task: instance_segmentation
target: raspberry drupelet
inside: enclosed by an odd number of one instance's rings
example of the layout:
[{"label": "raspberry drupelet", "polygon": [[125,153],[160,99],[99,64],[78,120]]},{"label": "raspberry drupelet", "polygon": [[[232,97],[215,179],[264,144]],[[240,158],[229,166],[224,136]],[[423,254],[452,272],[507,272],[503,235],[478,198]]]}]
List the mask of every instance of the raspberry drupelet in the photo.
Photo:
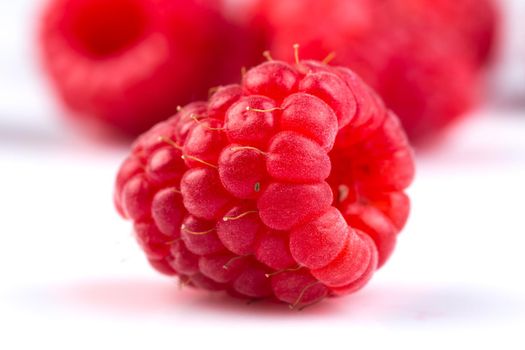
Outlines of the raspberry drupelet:
[{"label": "raspberry drupelet", "polygon": [[133,221],[136,237],[152,266],[161,273],[179,277],[186,285],[214,291],[225,291],[236,297],[278,300],[298,309],[326,298],[352,293],[362,288],[389,257],[409,214],[409,200],[404,191],[413,179],[414,167],[411,148],[396,116],[386,108],[378,96],[352,71],[343,67],[333,67],[318,61],[299,60],[296,46],[295,64],[270,59],[247,71],[240,85],[219,86],[207,102],[195,102],[181,108],[174,117],[155,126],[136,140],[130,156],[122,164],[116,182],[115,203],[121,215]]}]

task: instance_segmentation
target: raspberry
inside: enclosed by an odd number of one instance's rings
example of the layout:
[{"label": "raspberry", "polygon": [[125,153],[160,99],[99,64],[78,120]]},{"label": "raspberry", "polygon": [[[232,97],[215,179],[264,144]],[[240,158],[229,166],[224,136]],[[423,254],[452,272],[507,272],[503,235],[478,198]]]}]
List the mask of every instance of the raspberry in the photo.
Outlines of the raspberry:
[{"label": "raspberry", "polygon": [[[64,103],[76,115],[86,120],[101,122],[129,135],[136,135],[174,114],[178,106],[207,95],[209,87],[237,77],[241,65],[255,61],[248,46],[252,42],[238,26],[227,20],[209,3],[193,0],[50,0],[43,14],[39,32],[43,64],[54,86]],[[215,101],[209,108],[218,108],[216,113],[222,114],[221,101]]]},{"label": "raspberry", "polygon": [[[415,142],[428,141],[464,113],[475,103],[478,92],[480,67],[489,61],[496,40],[497,24],[496,7],[491,0],[353,0],[304,0],[259,0],[253,19],[253,30],[262,33],[277,58],[288,60],[292,58],[289,48],[295,41],[301,44],[302,52],[309,56],[320,60],[324,58],[349,67],[361,75],[383,98],[387,106],[399,116],[410,139]],[[339,90],[337,75],[322,68],[310,66],[319,70],[300,82],[300,90],[319,96],[335,111],[340,125],[347,123],[356,99],[361,98],[359,92],[354,100],[348,96],[336,96]],[[290,87],[297,79],[290,73],[286,81]],[[347,111],[347,115],[342,115],[341,111]],[[374,104],[366,103],[367,108]],[[326,88],[335,89],[330,92]]]},{"label": "raspberry", "polygon": [[456,36],[460,46],[466,47],[473,57],[475,63],[481,67],[489,63],[493,57],[494,51],[499,30],[499,6],[495,0],[463,0],[459,1],[451,0],[389,0],[392,6],[391,10],[398,16],[402,17],[404,21],[412,21],[417,18],[416,25],[423,23],[427,26],[434,26],[447,35],[452,37]]},{"label": "raspberry", "polygon": [[160,272],[170,276],[177,275],[183,283],[196,288],[225,291],[234,297],[274,299],[300,308],[317,302],[328,296],[339,296],[357,291],[368,282],[377,268],[386,262],[393,250],[397,235],[406,223],[410,202],[403,191],[412,181],[414,166],[410,146],[398,120],[372,91],[350,70],[313,61],[300,61],[296,50],[297,61],[293,64],[271,60],[249,70],[240,85],[230,85],[218,88],[208,102],[197,102],[184,107],[173,117],[159,124],[138,138],[117,177],[115,200],[120,212],[135,223],[136,236],[152,266]]}]

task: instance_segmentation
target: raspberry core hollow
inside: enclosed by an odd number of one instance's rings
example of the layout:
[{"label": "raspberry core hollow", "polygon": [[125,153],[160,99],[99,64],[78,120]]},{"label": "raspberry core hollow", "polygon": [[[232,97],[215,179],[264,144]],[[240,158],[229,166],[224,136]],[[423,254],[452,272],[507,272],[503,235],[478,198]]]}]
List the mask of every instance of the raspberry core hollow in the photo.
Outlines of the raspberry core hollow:
[{"label": "raspberry core hollow", "polygon": [[39,24],[39,43],[42,65],[57,95],[69,111],[68,115],[82,124],[94,124],[121,134],[135,137],[176,112],[177,105],[205,97],[210,85],[237,80],[239,65],[243,62],[256,62],[253,57],[259,55],[251,46],[250,33],[229,20],[220,12],[220,2],[192,0],[46,0]]}]

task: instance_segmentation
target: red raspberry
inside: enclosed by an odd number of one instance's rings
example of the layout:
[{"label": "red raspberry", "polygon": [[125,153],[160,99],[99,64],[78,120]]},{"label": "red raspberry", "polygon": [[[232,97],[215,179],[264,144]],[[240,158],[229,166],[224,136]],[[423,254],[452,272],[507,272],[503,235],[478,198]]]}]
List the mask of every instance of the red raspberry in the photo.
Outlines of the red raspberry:
[{"label": "red raspberry", "polygon": [[[278,58],[289,60],[291,54],[289,48],[295,42],[300,42],[303,53],[316,59],[334,59],[334,63],[350,67],[377,91],[387,104],[400,118],[410,139],[414,141],[426,140],[444,128],[470,108],[476,99],[478,82],[478,66],[489,59],[495,36],[495,18],[491,0],[356,0],[352,1],[340,0],[260,0],[254,16],[254,31],[264,32],[269,46]],[[335,51],[335,57],[326,55]]]},{"label": "red raspberry", "polygon": [[405,224],[409,210],[409,200],[403,191],[412,181],[414,170],[411,150],[397,118],[359,77],[347,68],[329,66],[316,61],[301,61],[297,58],[294,65],[272,59],[246,72],[241,85],[221,86],[207,102],[197,102],[182,108],[176,115],[142,135],[134,144],[131,155],[124,161],[116,181],[115,203],[121,214],[135,222],[136,237],[153,267],[163,274],[176,275],[186,284],[199,288],[225,291],[237,297],[276,299],[300,308],[327,297],[348,294],[363,287],[378,267],[385,263],[394,248],[397,235]]},{"label": "red raspberry", "polygon": [[211,4],[195,0],[50,0],[44,12],[40,29],[40,43],[43,63],[59,95],[72,112],[78,115],[110,125],[115,129],[131,135],[136,135],[174,114],[178,105],[182,105],[198,98],[206,97],[210,86],[237,78],[240,65],[250,63],[250,57],[245,54],[255,50],[245,48],[251,42],[239,28],[225,19]]},{"label": "red raspberry", "polygon": [[465,47],[473,56],[475,62],[481,67],[490,62],[495,49],[499,30],[499,7],[496,1],[491,0],[388,0],[389,11],[400,17],[400,21],[411,23],[416,26],[433,27],[440,31],[439,36],[456,37],[459,45]]}]

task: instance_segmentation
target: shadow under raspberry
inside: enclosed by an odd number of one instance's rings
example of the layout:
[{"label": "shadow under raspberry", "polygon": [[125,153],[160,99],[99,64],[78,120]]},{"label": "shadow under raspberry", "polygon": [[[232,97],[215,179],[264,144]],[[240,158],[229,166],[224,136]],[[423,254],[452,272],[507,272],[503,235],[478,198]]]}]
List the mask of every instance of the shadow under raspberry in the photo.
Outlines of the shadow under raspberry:
[{"label": "shadow under raspberry", "polygon": [[223,293],[213,293],[179,286],[172,280],[160,280],[131,278],[125,279],[83,281],[33,290],[17,295],[16,299],[27,306],[38,303],[37,308],[64,308],[70,311],[86,311],[98,317],[110,315],[117,318],[134,319],[143,322],[160,317],[174,320],[181,319],[189,326],[193,324],[198,325],[202,322],[228,319],[229,321],[239,317],[245,320],[275,319],[284,322],[291,319],[302,322],[310,322],[329,319],[336,325],[363,325],[380,323],[387,326],[400,327],[404,325],[423,326],[434,323],[452,326],[456,325],[492,323],[497,322],[501,324],[525,317],[525,306],[515,295],[496,290],[458,286],[438,287],[411,285],[395,285],[375,283],[357,293],[346,298],[327,299],[302,311],[290,311],[287,305],[263,301],[249,302],[231,297]]}]

